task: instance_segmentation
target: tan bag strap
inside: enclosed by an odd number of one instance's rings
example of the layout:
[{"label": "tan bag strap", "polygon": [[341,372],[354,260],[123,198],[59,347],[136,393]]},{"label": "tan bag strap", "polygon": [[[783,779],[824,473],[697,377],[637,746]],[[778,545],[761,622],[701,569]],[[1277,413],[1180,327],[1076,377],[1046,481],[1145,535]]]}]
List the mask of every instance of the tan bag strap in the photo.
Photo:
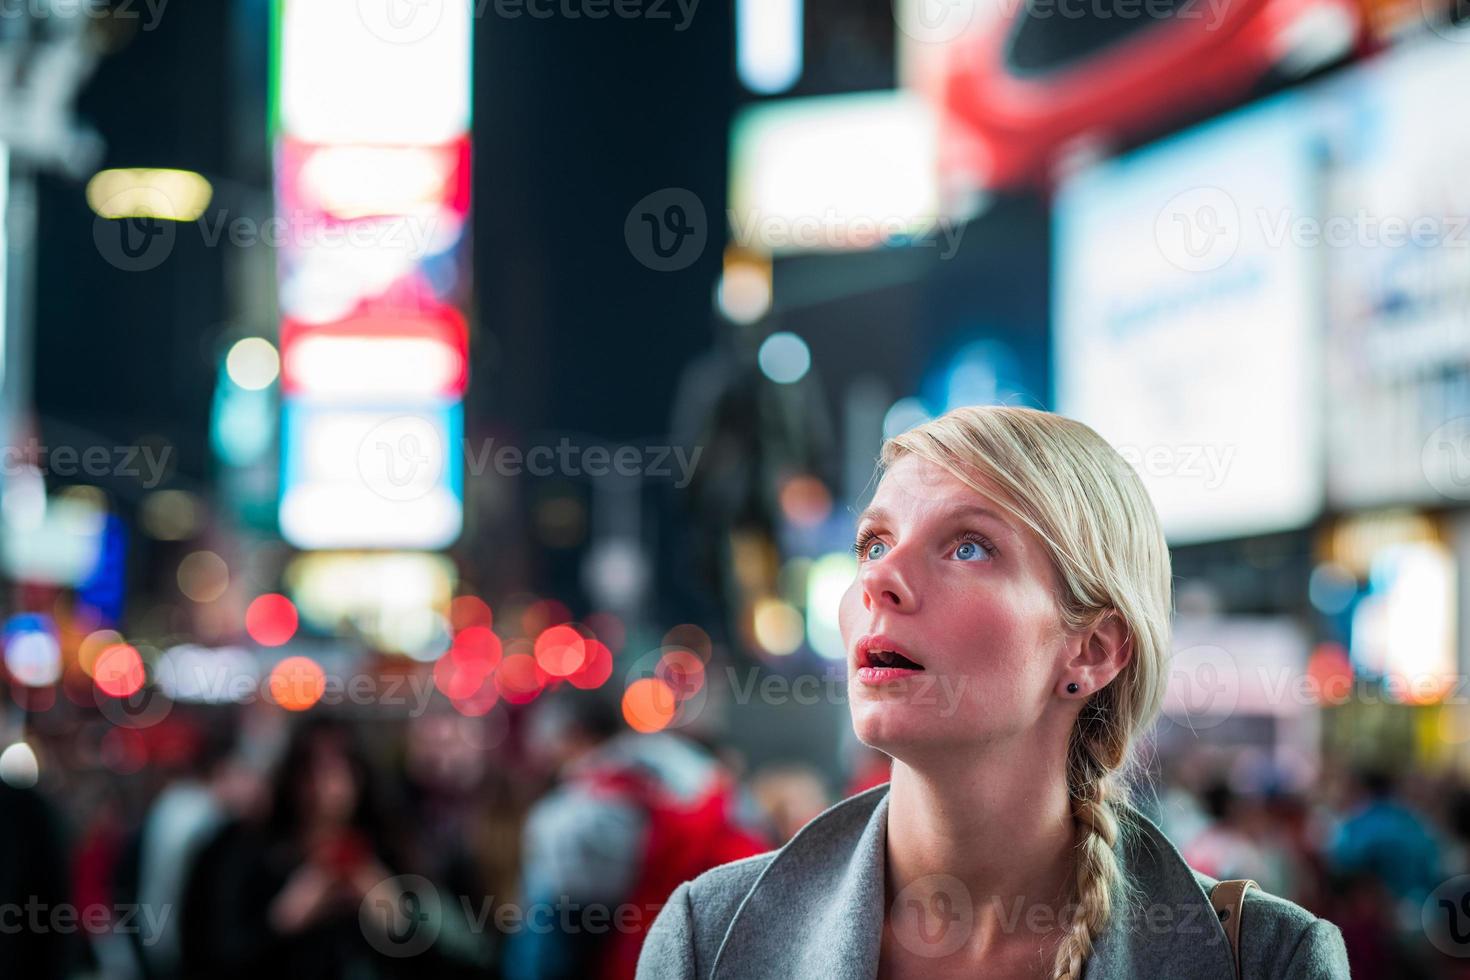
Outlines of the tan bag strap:
[{"label": "tan bag strap", "polygon": [[1251,886],[1260,887],[1253,880],[1247,879],[1217,881],[1210,892],[1210,902],[1225,930],[1232,952],[1236,980],[1241,980],[1241,959],[1239,938],[1245,893]]}]

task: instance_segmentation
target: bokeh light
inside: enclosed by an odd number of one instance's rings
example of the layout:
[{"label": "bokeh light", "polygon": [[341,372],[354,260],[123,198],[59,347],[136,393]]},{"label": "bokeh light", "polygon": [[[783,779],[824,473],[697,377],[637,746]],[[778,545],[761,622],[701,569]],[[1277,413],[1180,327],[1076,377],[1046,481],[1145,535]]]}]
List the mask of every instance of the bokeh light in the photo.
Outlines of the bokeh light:
[{"label": "bokeh light", "polygon": [[654,670],[654,676],[666,683],[678,701],[682,702],[687,700],[703,688],[705,681],[705,665],[703,660],[689,650],[675,648],[664,653]]},{"label": "bokeh light", "polygon": [[614,666],[612,653],[607,645],[596,639],[586,640],[586,658],[581,668],[566,678],[572,686],[586,690],[599,688],[611,677]]},{"label": "bokeh light", "polygon": [[766,652],[776,656],[784,656],[794,653],[801,645],[805,629],[805,623],[800,612],[790,604],[776,598],[766,597],[756,601],[752,614],[755,640]]},{"label": "bokeh light", "polygon": [[252,337],[238,340],[229,350],[226,360],[226,370],[230,380],[243,389],[252,391],[266,389],[276,380],[280,371],[280,360],[277,348],[266,339],[259,337]]},{"label": "bokeh light", "polygon": [[497,687],[504,700],[512,704],[523,704],[535,699],[541,692],[545,683],[544,675],[530,652],[516,652],[507,654],[495,673]]},{"label": "bokeh light", "polygon": [[259,596],[251,602],[246,612],[245,623],[247,632],[252,639],[263,646],[278,647],[288,642],[294,635],[298,626],[298,615],[294,604],[285,596],[273,593]]},{"label": "bokeh light", "polygon": [[202,505],[197,496],[186,491],[172,489],[152,492],[145,497],[140,508],[140,520],[146,533],[157,540],[166,541],[178,541],[185,540],[197,534],[204,518]]},{"label": "bokeh light", "polygon": [[147,677],[142,659],[136,648],[126,643],[119,643],[110,646],[101,651],[94,664],[93,679],[96,685],[103,693],[116,698],[127,698],[141,689]]},{"label": "bokeh light", "polygon": [[16,741],[5,747],[0,753],[0,780],[12,787],[23,789],[35,786],[39,778],[39,763],[35,752],[31,745],[24,741]]},{"label": "bokeh light", "polygon": [[832,511],[832,497],[826,486],[817,478],[806,474],[790,478],[782,487],[779,496],[783,516],[793,524],[802,527],[808,527],[820,524],[828,518]]},{"label": "bokeh light", "polygon": [[90,677],[94,675],[96,662],[104,650],[113,645],[123,642],[123,635],[113,629],[100,629],[90,633],[82,639],[78,647],[78,665],[85,674]]},{"label": "bokeh light", "polygon": [[586,661],[586,638],[571,625],[558,625],[544,630],[536,638],[534,652],[537,663],[545,673],[553,677],[564,678],[578,671]]},{"label": "bokeh light", "polygon": [[623,716],[628,725],[638,732],[649,733],[660,731],[668,726],[675,716],[679,699],[667,683],[656,677],[647,677],[634,680],[625,690],[621,704]]},{"label": "bokeh light", "polygon": [[325,692],[326,678],[323,668],[314,660],[305,656],[292,656],[282,660],[273,667],[268,678],[268,691],[273,702],[288,711],[299,712],[308,710],[318,702]]},{"label": "bokeh light", "polygon": [[228,590],[230,578],[228,565],[217,553],[207,550],[199,550],[186,555],[179,564],[176,577],[181,591],[187,597],[196,602],[203,603],[211,602],[221,597]]},{"label": "bokeh light", "polygon": [[53,684],[60,678],[62,669],[60,647],[53,622],[49,617],[24,613],[11,617],[4,630],[4,663],[7,670],[18,683],[31,687],[42,687]]},{"label": "bokeh light", "polygon": [[783,384],[795,383],[805,377],[811,365],[811,355],[807,343],[796,334],[782,331],[770,334],[761,345],[758,352],[758,362],[761,370],[770,380]]}]

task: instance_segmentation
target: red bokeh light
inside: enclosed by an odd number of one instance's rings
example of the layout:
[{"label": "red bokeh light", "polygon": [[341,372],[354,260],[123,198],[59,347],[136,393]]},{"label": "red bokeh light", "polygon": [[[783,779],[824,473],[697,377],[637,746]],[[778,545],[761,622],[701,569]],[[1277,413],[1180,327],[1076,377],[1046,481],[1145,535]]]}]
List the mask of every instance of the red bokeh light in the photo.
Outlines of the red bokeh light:
[{"label": "red bokeh light", "polygon": [[580,669],[566,678],[573,686],[582,689],[594,689],[599,687],[609,679],[613,670],[613,656],[607,645],[595,639],[586,641],[586,654],[584,662]]},{"label": "red bokeh light", "polygon": [[503,653],[501,639],[486,626],[473,626],[460,631],[455,637],[448,655],[459,665],[467,670],[478,671],[483,675],[487,674],[501,662]]},{"label": "red bokeh light", "polygon": [[144,684],[146,677],[143,662],[137,650],[128,644],[115,644],[106,648],[98,655],[94,664],[93,678],[99,690],[108,695],[117,698],[125,698],[137,692]]},{"label": "red bokeh light", "polygon": [[296,608],[288,598],[279,594],[264,594],[252,601],[247,609],[245,620],[246,629],[251,638],[263,646],[274,647],[283,645],[294,636],[299,622]]},{"label": "red bokeh light", "polygon": [[565,678],[577,672],[586,661],[586,638],[571,625],[557,625],[542,631],[535,640],[534,655],[537,663],[548,676],[559,678]]},{"label": "red bokeh light", "polygon": [[545,684],[545,678],[532,655],[525,653],[514,653],[505,657],[495,675],[497,686],[501,696],[508,702],[514,704],[523,704],[535,699],[541,692]]}]

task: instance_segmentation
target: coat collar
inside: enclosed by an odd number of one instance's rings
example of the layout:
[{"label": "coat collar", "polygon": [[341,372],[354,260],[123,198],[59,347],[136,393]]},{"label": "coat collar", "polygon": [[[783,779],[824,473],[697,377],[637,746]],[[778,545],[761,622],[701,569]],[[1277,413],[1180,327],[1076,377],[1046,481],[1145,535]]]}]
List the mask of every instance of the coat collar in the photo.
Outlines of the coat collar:
[{"label": "coat collar", "polygon": [[[885,877],[888,788],[887,783],[833,806],[811,822],[774,855],[733,916],[711,970],[714,980],[754,977],[780,977],[784,980],[872,980],[876,977],[885,909]],[[1213,980],[1232,980],[1233,964],[1226,936],[1195,874],[1159,830],[1142,815],[1130,810],[1126,816],[1133,832],[1123,834],[1117,852],[1137,890],[1137,903],[1130,915],[1116,914],[1098,938],[1084,974],[1085,980],[1121,980],[1144,975],[1188,976]]]}]

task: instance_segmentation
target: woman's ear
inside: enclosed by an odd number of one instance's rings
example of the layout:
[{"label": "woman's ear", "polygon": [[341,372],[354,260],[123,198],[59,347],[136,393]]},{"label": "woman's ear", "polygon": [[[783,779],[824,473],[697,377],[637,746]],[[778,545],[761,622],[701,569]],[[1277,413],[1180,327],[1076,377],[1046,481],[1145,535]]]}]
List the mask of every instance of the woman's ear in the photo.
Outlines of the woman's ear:
[{"label": "woman's ear", "polygon": [[1132,642],[1130,633],[1122,617],[1115,611],[1109,610],[1100,616],[1092,627],[1080,635],[1076,650],[1065,669],[1060,688],[1070,696],[1085,699],[1108,685],[1127,665],[1132,656]]}]

